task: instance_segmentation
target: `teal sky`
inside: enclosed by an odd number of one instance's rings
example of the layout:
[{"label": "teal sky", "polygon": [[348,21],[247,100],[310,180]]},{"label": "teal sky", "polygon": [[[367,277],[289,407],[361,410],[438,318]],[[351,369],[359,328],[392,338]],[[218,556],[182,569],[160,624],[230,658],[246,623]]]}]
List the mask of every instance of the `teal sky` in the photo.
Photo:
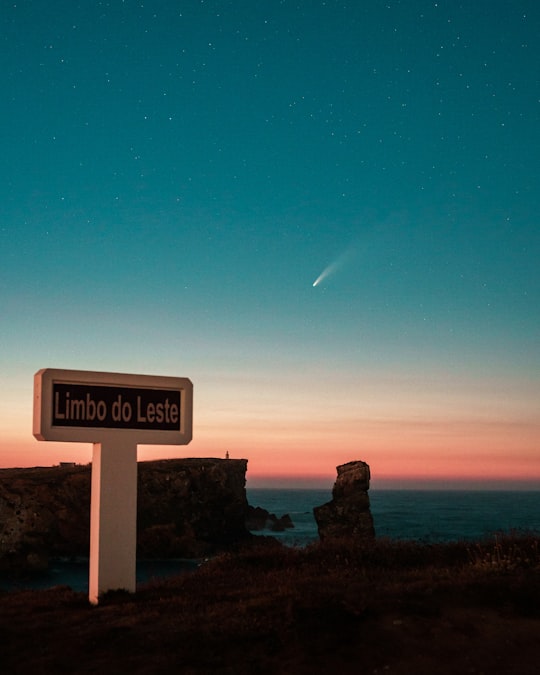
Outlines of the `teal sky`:
[{"label": "teal sky", "polygon": [[[226,0],[73,2],[2,2],[2,60],[0,246],[0,358],[6,384],[0,394],[0,464],[15,462],[7,449],[20,442],[20,463],[47,459],[47,448],[31,439],[32,376],[39,368],[52,367],[189,376],[195,383],[196,411],[192,454],[212,454],[241,447],[255,473],[308,475],[333,471],[340,460],[363,459],[386,475],[397,474],[410,453],[420,452],[414,433],[407,442],[407,424],[438,425],[439,440],[449,422],[464,429],[484,425],[504,423],[509,457],[519,456],[519,478],[540,478],[539,439],[540,421],[540,169],[540,5],[533,0],[271,1]],[[477,442],[465,434],[421,451],[426,474],[463,473],[461,459],[451,459]],[[385,446],[373,451],[371,428],[377,419]],[[502,446],[494,460],[504,476]],[[298,444],[313,453],[308,464]],[[330,266],[329,274],[316,286],[312,284]],[[279,460],[266,464],[275,447]],[[325,431],[312,435],[323,418]],[[276,431],[284,418],[288,431]]]}]

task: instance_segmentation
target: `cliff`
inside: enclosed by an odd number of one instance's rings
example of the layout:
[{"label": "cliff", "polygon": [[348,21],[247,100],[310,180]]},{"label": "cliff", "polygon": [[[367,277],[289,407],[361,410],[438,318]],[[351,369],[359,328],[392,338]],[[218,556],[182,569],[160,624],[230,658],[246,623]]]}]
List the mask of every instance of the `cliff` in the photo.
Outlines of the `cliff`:
[{"label": "cliff", "polygon": [[337,467],[337,477],[333,487],[332,500],[324,505],[314,508],[314,516],[317,523],[320,540],[348,538],[352,541],[373,540],[375,533],[368,492],[370,483],[370,469],[368,464],[359,460],[349,462]]},{"label": "cliff", "polygon": [[[178,459],[138,463],[137,554],[141,557],[200,557],[226,549],[251,536],[245,524],[248,507],[245,487],[247,460],[198,459]],[[0,571],[46,568],[49,558],[89,556],[91,466],[63,466],[56,467],[0,470]]]}]

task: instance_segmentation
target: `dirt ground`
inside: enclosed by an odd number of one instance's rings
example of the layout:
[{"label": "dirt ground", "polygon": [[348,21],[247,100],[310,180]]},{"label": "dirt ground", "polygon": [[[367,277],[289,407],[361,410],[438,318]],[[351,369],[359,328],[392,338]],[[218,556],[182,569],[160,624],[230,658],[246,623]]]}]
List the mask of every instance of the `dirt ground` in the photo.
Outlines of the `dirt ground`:
[{"label": "dirt ground", "polygon": [[254,550],[221,556],[200,567],[196,572],[141,587],[134,595],[120,591],[107,594],[96,607],[89,604],[86,596],[61,586],[45,591],[21,591],[0,594],[0,668],[4,674],[115,673],[174,673],[202,675],[207,673],[309,675],[380,673],[522,675],[536,675],[540,661],[540,571],[537,539],[506,557],[492,551],[441,546],[428,550],[382,546],[368,555],[343,546],[328,551],[315,547],[308,551]]}]

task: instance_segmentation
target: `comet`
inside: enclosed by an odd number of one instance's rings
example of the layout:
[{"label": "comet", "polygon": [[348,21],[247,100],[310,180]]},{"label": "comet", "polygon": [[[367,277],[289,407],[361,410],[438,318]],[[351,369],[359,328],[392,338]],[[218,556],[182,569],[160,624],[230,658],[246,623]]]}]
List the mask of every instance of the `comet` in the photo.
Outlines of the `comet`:
[{"label": "comet", "polygon": [[326,267],[323,270],[313,283],[312,286],[317,287],[322,282],[332,275],[350,261],[355,254],[355,248],[349,248]]},{"label": "comet", "polygon": [[332,271],[332,266],[327,266],[323,271],[317,278],[313,283],[312,286],[315,287],[319,285]]}]

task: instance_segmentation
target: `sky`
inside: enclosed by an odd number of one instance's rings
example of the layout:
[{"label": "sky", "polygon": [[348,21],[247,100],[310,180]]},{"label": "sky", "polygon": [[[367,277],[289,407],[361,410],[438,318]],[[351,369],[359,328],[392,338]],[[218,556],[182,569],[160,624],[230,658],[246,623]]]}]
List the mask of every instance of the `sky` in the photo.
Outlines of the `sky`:
[{"label": "sky", "polygon": [[459,485],[540,488],[540,44],[540,4],[534,0],[262,0],[1,1],[2,105],[0,109],[0,467],[92,461],[92,445],[36,441],[32,435],[33,374],[43,367],[189,377],[194,385],[193,440],[189,446],[139,446],[139,460],[190,456],[248,458],[248,485],[332,486],[338,464],[360,459],[371,465],[372,487]]}]

